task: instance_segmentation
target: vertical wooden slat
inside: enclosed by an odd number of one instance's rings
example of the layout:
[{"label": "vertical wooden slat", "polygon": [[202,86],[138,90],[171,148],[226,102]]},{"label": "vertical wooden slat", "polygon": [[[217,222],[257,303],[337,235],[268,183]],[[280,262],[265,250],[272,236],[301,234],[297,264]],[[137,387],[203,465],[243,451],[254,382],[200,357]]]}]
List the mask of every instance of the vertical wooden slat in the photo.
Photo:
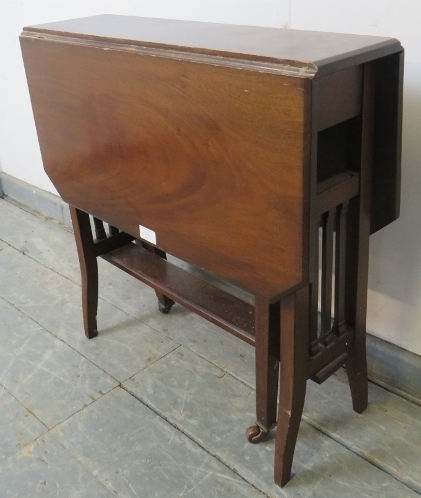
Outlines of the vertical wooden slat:
[{"label": "vertical wooden slat", "polygon": [[319,259],[319,232],[321,221],[320,217],[315,224],[317,228],[315,231],[317,238],[313,246],[314,253],[313,256],[314,260],[317,261],[317,265],[314,265],[313,270],[313,278],[310,287],[310,306],[311,310],[310,315],[310,330],[309,339],[310,349],[309,353],[312,357],[319,352],[320,347],[318,329],[319,316],[318,309],[319,287],[319,267],[318,263]]},{"label": "vertical wooden slat", "polygon": [[332,209],[323,215],[322,255],[322,269],[321,302],[321,321],[320,342],[326,345],[331,341],[331,332],[332,302],[332,289],[333,267],[333,256],[334,230],[336,214],[336,209]]},{"label": "vertical wooden slat", "polygon": [[96,237],[97,240],[102,240],[106,238],[106,234],[102,220],[99,219],[95,217],[93,217],[94,224]]},{"label": "vertical wooden slat", "polygon": [[346,332],[345,307],[345,281],[346,277],[345,273],[346,269],[346,243],[347,221],[348,206],[349,202],[344,202],[338,209],[336,224],[335,276],[335,314],[333,330],[336,335],[341,335]]}]

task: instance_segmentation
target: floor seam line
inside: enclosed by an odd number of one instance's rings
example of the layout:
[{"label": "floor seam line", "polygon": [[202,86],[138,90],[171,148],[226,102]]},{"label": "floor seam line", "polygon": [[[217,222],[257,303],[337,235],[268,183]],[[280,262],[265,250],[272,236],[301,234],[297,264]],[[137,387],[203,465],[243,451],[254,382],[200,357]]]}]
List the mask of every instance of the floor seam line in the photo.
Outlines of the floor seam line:
[{"label": "floor seam line", "polygon": [[90,403],[86,404],[82,407],[69,416],[48,429],[48,433],[49,432],[57,428],[57,427],[71,418],[75,415],[81,412],[85,409],[89,407],[94,403],[98,401],[103,397],[109,394],[116,389],[122,386],[121,385],[117,380],[118,384],[105,393],[101,393],[101,394],[98,398],[91,401]]},{"label": "floor seam line", "polygon": [[421,492],[402,480],[392,473],[386,468],[379,464],[378,464],[373,460],[366,456],[366,454],[361,451],[359,451],[344,442],[339,438],[335,437],[316,423],[311,421],[311,419],[303,414],[302,419],[304,421],[314,429],[321,433],[358,457],[364,460],[368,463],[372,465],[388,475],[393,478],[401,484],[405,486],[419,495],[421,495]]},{"label": "floor seam line", "polygon": [[[13,307],[36,324],[42,329],[52,336],[57,339],[70,348],[76,353],[78,354],[101,370],[107,375],[113,379],[114,381],[118,383],[116,387],[120,386],[130,394],[147,406],[169,423],[175,427],[179,430],[177,427],[170,422],[164,417],[163,417],[150,406],[136,396],[130,393],[122,384],[122,382],[115,378],[115,377],[104,370],[94,362],[70,345],[50,331],[21,309],[17,306],[10,302],[1,295],[0,298]],[[320,427],[315,423],[310,420],[307,416],[303,415],[303,420],[316,430],[328,437],[356,455],[369,463],[392,477],[399,482],[418,494],[421,494],[421,493],[407,483],[403,481],[396,476],[390,473],[387,469],[364,456],[364,454],[355,451],[352,447],[347,445],[343,442],[336,438],[328,432]],[[222,371],[227,374],[234,378],[248,387],[250,386],[221,368],[209,360],[203,357],[194,351],[181,344],[164,356],[166,356],[177,350],[181,346],[185,347],[194,354],[201,358]],[[151,327],[152,329],[164,334],[164,335],[172,340],[172,339],[163,332],[160,331]],[[209,452],[213,456],[218,459],[218,457]],[[117,307],[115,307],[121,311],[125,311]],[[144,323],[136,317],[132,317],[134,318]],[[47,426],[48,431],[52,429]],[[159,359],[152,363],[155,364]],[[179,431],[184,434],[186,434],[183,431]],[[108,391],[109,392],[115,388],[115,387]],[[99,397],[101,397],[105,394],[103,394]],[[187,438],[189,436],[186,433]],[[131,315],[127,313],[130,317]],[[252,387],[253,391],[255,389]],[[126,379],[124,382],[129,379]],[[149,326],[151,325],[145,324]],[[91,402],[95,402],[95,400]],[[89,406],[90,404],[85,406]],[[40,420],[44,425],[44,423]],[[243,478],[242,476],[239,477]],[[83,410],[83,408],[80,409]],[[191,440],[194,441],[194,439]]]},{"label": "floor seam line", "polygon": [[144,405],[172,427],[186,437],[196,445],[206,452],[209,455],[214,458],[222,464],[236,475],[242,480],[267,497],[272,498],[269,494],[252,483],[239,473],[237,469],[233,468],[217,454],[213,453],[207,448],[201,444],[186,432],[169,420],[165,415],[161,413],[150,404],[143,399],[136,395],[131,391],[123,385],[119,386],[126,392],[140,403]]},{"label": "floor seam line", "polygon": [[170,355],[179,349],[179,348],[183,346],[175,341],[174,342],[178,344],[175,348],[163,355],[162,357],[158,358],[154,361],[142,369],[138,371],[123,381],[120,382],[120,385],[132,379],[137,375],[144,372],[151,367],[155,365],[163,359]]},{"label": "floor seam line", "polygon": [[44,326],[38,322],[32,317],[16,305],[12,303],[0,295],[0,299],[1,299],[11,306],[27,318],[33,322],[55,339],[59,341],[89,362],[99,369],[104,373],[111,378],[118,384],[121,382],[111,374],[104,370],[104,369],[82,353],[74,348],[74,347],[66,342],[61,338],[56,335]]},{"label": "floor seam line", "polygon": [[[99,298],[122,312],[135,319],[154,330],[162,334],[166,337],[175,342],[179,342],[171,338],[171,336],[165,333],[165,332],[154,327],[148,323],[142,320],[137,316],[123,309],[108,299],[101,293],[99,291]],[[38,264],[71,282],[81,288],[81,284],[60,273],[52,268],[39,261],[30,255],[20,250],[16,247],[6,242],[10,247]],[[217,364],[206,358],[187,346],[181,343],[179,344],[198,356],[226,373],[248,387],[254,388],[253,386],[229,372],[220,368]],[[61,340],[60,338],[41,325],[39,325],[49,332],[55,337]],[[7,302],[13,306],[17,307],[8,301]],[[17,308],[23,313],[25,313],[20,308]],[[63,343],[68,345],[66,342],[62,341]],[[96,365],[91,359],[90,361]],[[84,355],[81,355],[88,359]],[[24,314],[29,317],[26,313]]]},{"label": "floor seam line", "polygon": [[[213,457],[219,461],[246,482],[262,493],[269,497],[266,493],[247,481],[242,475],[238,473],[216,455],[212,453],[173,423],[146,402],[138,397],[123,386],[123,383],[132,378],[140,372],[148,368],[167,356],[177,350],[182,346],[191,352],[230,376],[255,391],[255,388],[241,379],[217,365],[211,360],[208,359],[187,346],[183,344],[179,344],[176,348],[170,351],[126,380],[120,381],[78,350],[53,333],[47,328],[39,323],[27,313],[17,306],[11,303],[2,296],[0,296],[5,302],[9,304],[44,330],[67,346],[101,370],[118,384],[105,393],[101,393],[99,397],[83,407],[75,413],[77,413],[101,398],[118,387],[124,390],[155,413],[182,434],[183,434]],[[392,473],[380,463],[373,461],[357,448],[353,448],[339,437],[331,434],[309,418],[303,415],[303,420],[317,431],[326,436],[357,456],[361,458],[413,491],[417,494],[421,495],[420,491],[403,481]],[[177,344],[178,342],[162,331],[145,322],[137,316],[121,308],[105,297],[101,293],[100,298],[105,302],[152,329],[162,334]],[[9,247],[32,260],[47,269],[73,283],[80,287],[79,283],[62,274],[2,239],[1,240]],[[27,211],[20,206],[16,206],[24,211],[45,221],[53,224],[56,228],[60,228],[68,233],[72,233],[49,219],[30,211]],[[415,403],[392,391],[388,390],[385,386],[378,384],[370,379],[371,382],[406,401]],[[46,427],[47,433],[69,418],[73,416],[73,414],[51,428]],[[45,427],[44,422],[40,421]],[[15,205],[12,201],[10,204]]]},{"label": "floor seam line", "polygon": [[49,435],[68,453],[70,457],[80,464],[86,471],[87,472],[99,482],[103,485],[102,486],[111,492],[113,492],[113,490],[112,489],[107,487],[105,483],[100,479],[91,471],[87,468],[81,460],[68,450],[68,448],[52,433],[52,429],[51,428],[48,432]]}]

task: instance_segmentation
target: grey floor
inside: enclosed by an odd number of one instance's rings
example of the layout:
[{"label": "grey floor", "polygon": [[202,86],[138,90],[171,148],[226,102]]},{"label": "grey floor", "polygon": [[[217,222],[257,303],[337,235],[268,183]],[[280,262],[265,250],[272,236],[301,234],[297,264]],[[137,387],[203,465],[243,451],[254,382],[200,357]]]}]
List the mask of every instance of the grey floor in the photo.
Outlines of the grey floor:
[{"label": "grey floor", "polygon": [[272,483],[274,439],[255,446],[245,442],[244,429],[254,421],[254,349],[177,305],[168,316],[158,313],[154,292],[105,262],[100,261],[99,337],[89,341],[84,338],[81,315],[79,266],[72,234],[64,227],[36,216],[0,198],[0,498],[64,497],[251,497],[417,497],[421,492],[421,408],[370,383],[370,406],[362,416],[352,411],[348,386],[342,371],[320,386],[310,383],[293,465],[293,479],[282,491]]}]

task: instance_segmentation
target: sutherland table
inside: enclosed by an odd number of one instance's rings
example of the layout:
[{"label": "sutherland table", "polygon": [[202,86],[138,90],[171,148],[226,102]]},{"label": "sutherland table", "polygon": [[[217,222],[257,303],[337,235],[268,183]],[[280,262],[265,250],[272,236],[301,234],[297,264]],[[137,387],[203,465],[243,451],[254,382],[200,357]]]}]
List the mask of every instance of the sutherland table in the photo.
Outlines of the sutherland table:
[{"label": "sutherland table", "polygon": [[[166,314],[175,300],[256,347],[256,389],[257,423],[246,432],[251,443],[261,441],[276,423],[275,481],[282,486],[289,480],[308,378],[321,383],[344,364],[347,370],[354,409],[360,413],[367,407],[367,379],[365,337],[369,235],[395,220],[399,213],[403,50],[397,39],[104,15],[25,28],[20,38],[44,167],[61,196],[70,205],[82,275],[84,327],[89,339],[97,335],[98,270],[96,257],[100,256],[156,289],[160,310]],[[254,307],[165,260],[167,252],[255,295]],[[96,235],[92,234],[89,215],[93,215]],[[280,389],[277,415],[278,384]]]}]

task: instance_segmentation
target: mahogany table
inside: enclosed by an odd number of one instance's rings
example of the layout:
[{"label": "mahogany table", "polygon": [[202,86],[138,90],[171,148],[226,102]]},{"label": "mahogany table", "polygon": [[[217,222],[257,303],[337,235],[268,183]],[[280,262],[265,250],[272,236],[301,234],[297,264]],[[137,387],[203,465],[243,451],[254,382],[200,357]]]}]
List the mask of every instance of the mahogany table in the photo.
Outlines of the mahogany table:
[{"label": "mahogany table", "polygon": [[[70,205],[82,275],[84,325],[87,338],[97,336],[98,255],[156,289],[160,310],[166,314],[176,301],[256,347],[256,424],[246,431],[250,442],[260,442],[276,424],[275,481],[282,486],[288,482],[308,379],[321,383],[342,366],[346,366],[354,410],[361,412],[367,407],[367,376],[365,342],[369,235],[395,220],[399,215],[403,50],[398,40],[376,37],[103,15],[24,28],[20,39],[44,167],[61,196]],[[167,252],[255,295],[254,307],[165,260]],[[91,230],[89,214],[94,217],[95,238]]]}]

